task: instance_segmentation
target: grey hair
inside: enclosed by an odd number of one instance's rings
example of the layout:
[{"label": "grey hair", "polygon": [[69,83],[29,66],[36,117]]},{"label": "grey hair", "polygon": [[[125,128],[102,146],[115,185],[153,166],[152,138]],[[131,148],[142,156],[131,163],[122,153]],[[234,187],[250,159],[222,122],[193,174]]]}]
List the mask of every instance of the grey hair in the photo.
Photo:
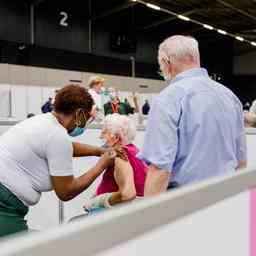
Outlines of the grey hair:
[{"label": "grey hair", "polygon": [[114,113],[116,114],[107,115],[104,121],[103,126],[103,130],[107,131],[114,135],[119,135],[122,141],[123,146],[124,145],[131,144],[134,140],[136,136],[136,127],[134,123],[129,117]]},{"label": "grey hair", "polygon": [[164,63],[171,63],[173,64],[180,63],[187,60],[189,58],[193,60],[195,62],[199,62],[200,64],[200,56],[198,43],[196,39],[192,37],[188,36],[176,35],[177,36],[172,36],[168,38],[161,43],[159,47],[158,54],[158,60],[160,65]]}]

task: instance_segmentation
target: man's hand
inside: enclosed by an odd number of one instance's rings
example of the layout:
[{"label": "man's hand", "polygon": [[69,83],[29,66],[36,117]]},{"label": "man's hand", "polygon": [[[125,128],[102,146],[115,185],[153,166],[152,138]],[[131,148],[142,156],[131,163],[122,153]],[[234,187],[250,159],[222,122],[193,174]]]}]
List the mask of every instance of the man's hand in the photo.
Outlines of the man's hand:
[{"label": "man's hand", "polygon": [[144,192],[144,196],[153,196],[161,193],[166,191],[169,183],[170,181],[170,173],[167,171],[162,170],[153,165],[150,165],[148,171],[145,184]]}]

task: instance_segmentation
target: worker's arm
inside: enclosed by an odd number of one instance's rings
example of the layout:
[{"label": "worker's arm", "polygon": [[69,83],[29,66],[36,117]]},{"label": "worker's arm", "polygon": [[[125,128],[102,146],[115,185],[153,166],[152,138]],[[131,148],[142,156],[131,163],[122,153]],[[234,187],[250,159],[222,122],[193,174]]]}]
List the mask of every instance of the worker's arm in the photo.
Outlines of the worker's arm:
[{"label": "worker's arm", "polygon": [[84,205],[84,208],[88,210],[92,208],[102,207],[106,207],[108,208],[112,206],[113,205],[121,203],[130,201],[136,198],[136,187],[135,189],[133,170],[129,162],[129,161],[121,159],[122,158],[116,158],[115,161],[114,175],[115,181],[118,187],[118,191],[114,192],[105,193],[94,197],[86,201]]},{"label": "worker's arm", "polygon": [[67,176],[51,176],[53,187],[54,190],[59,199],[63,201],[68,201],[72,199],[88,188],[99,175],[110,165],[114,163],[114,159],[115,155],[114,152],[107,151],[103,156],[102,156],[96,165],[81,176],[77,178],[76,179],[73,175]]},{"label": "worker's arm", "polygon": [[150,165],[148,171],[146,179],[144,192],[144,196],[153,196],[161,193],[167,190],[168,185],[170,181],[170,172],[162,170],[153,165]]},{"label": "worker's arm", "polygon": [[73,147],[73,157],[77,157],[92,156],[100,156],[105,153],[106,149],[98,147],[85,144],[77,142],[74,142],[72,143]]}]

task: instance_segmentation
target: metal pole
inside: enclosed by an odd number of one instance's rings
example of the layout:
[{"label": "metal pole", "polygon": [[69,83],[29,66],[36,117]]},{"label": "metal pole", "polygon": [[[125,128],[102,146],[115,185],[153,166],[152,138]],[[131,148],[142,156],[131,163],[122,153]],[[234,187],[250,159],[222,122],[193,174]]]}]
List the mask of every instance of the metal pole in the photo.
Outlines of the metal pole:
[{"label": "metal pole", "polygon": [[59,225],[63,224],[64,222],[64,205],[63,201],[59,200]]},{"label": "metal pole", "polygon": [[135,63],[135,59],[132,55],[130,58],[131,62],[131,71],[132,77],[135,77],[136,75]]},{"label": "metal pole", "polygon": [[88,24],[88,28],[89,32],[88,30],[89,34],[88,36],[89,42],[88,43],[89,47],[88,45],[89,51],[89,53],[92,53],[92,20],[90,19]]},{"label": "metal pole", "polygon": [[10,86],[9,95],[9,117],[12,117],[12,93],[11,88]]},{"label": "metal pole", "polygon": [[34,31],[35,33],[34,29],[35,29],[34,23],[35,25],[34,20],[34,6],[32,3],[30,6],[30,42],[33,46],[34,45],[35,39],[35,34]]}]

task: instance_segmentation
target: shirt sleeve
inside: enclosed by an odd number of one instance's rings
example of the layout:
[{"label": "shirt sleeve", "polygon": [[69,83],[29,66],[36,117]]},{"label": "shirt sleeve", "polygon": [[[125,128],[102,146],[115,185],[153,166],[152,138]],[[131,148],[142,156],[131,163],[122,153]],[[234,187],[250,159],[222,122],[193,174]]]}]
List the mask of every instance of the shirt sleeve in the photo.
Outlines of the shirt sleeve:
[{"label": "shirt sleeve", "polygon": [[244,124],[244,117],[242,107],[242,106],[240,103],[239,110],[239,117],[237,126],[238,130],[238,136],[236,142],[236,156],[238,161],[245,160],[247,160],[247,151],[246,138]]},{"label": "shirt sleeve", "polygon": [[51,176],[72,176],[73,174],[73,148],[72,143],[64,132],[60,132],[58,131],[52,136],[46,146],[46,156],[48,164],[49,172]]},{"label": "shirt sleeve", "polygon": [[149,116],[148,121],[147,128],[144,140],[144,145],[142,150],[138,157],[143,160],[147,163],[156,165],[160,169],[171,172],[173,167],[177,151],[178,143],[178,124],[180,116],[180,106],[175,101],[175,99],[169,101],[167,105],[157,99],[153,104]]}]

